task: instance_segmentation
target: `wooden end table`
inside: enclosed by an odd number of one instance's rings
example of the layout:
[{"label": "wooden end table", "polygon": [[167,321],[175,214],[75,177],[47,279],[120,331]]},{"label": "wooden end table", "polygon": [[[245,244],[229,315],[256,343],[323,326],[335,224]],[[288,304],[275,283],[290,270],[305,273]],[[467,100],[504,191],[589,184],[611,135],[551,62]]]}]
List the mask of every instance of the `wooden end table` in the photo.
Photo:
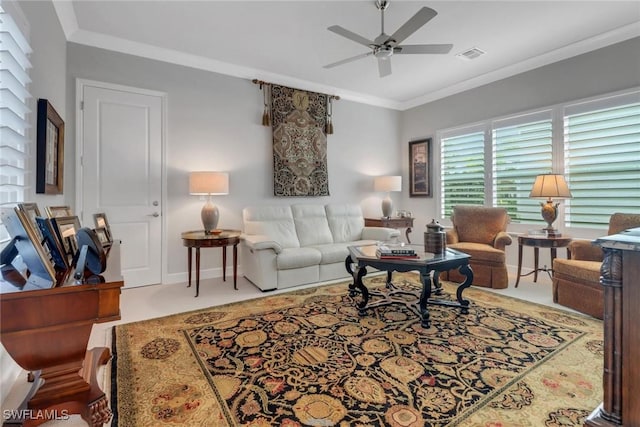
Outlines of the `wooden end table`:
[{"label": "wooden end table", "polygon": [[183,245],[188,248],[188,287],[191,287],[192,267],[192,248],[196,249],[196,298],[199,294],[200,262],[200,248],[221,247],[223,251],[223,281],[226,281],[226,246],[233,246],[233,265],[234,287],[237,291],[237,246],[240,241],[240,236],[241,232],[238,230],[223,230],[218,234],[205,234],[204,230],[199,230],[195,231],[188,231],[181,234],[183,241]]},{"label": "wooden end table", "polygon": [[[537,281],[538,271],[545,271],[551,276],[553,265],[553,261],[556,257],[558,247],[567,247],[572,240],[571,237],[566,236],[556,237],[549,237],[541,235],[523,235],[518,237],[518,266],[517,279],[515,287],[518,287],[520,277],[527,276],[534,273],[534,283]],[[534,248],[534,267],[533,271],[521,275],[523,246],[529,246]],[[551,268],[539,268],[539,248],[550,248],[551,264]],[[568,247],[567,249],[567,256],[570,256]]]},{"label": "wooden end table", "polygon": [[406,228],[405,235],[407,243],[411,243],[409,238],[409,234],[412,230],[414,218],[412,217],[382,217],[380,218],[365,218],[365,226],[376,227],[382,227],[399,229]]}]

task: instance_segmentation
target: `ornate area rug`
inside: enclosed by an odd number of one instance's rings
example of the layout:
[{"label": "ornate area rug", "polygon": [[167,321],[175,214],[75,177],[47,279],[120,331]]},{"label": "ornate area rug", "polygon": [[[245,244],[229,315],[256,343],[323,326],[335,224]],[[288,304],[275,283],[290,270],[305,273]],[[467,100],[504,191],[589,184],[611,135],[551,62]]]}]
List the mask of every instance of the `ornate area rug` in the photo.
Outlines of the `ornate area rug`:
[{"label": "ornate area rug", "polygon": [[[428,330],[421,327],[418,315],[400,303],[375,309],[359,318],[353,298],[349,297],[347,283],[298,291],[115,327],[112,405],[115,416],[114,426],[343,426],[579,426],[602,399],[603,330],[601,321],[477,289],[466,289],[464,296],[472,302],[466,316],[449,307],[430,306],[432,325]],[[394,274],[394,284],[403,287],[417,287],[417,274]],[[384,286],[384,275],[366,279],[371,286]],[[455,294],[453,284],[443,283],[446,295]]]}]

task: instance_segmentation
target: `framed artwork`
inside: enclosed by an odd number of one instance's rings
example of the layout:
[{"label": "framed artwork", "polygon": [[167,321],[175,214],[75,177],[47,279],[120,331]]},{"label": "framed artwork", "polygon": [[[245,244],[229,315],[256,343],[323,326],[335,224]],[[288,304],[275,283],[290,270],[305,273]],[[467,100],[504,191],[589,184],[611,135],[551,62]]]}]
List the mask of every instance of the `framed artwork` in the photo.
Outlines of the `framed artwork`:
[{"label": "framed artwork", "polygon": [[93,215],[96,230],[103,229],[105,233],[109,243],[113,242],[112,232],[111,234],[110,226],[105,213],[97,213]]},{"label": "framed artwork", "polygon": [[17,206],[20,211],[24,212],[32,227],[42,242],[43,238],[41,231],[38,226],[36,218],[40,217],[41,215],[40,211],[36,203],[19,203]]},{"label": "framed artwork", "polygon": [[7,231],[12,238],[9,244],[11,248],[8,252],[12,255],[2,261],[5,263],[12,263],[16,256],[19,254],[22,261],[28,270],[28,274],[23,275],[25,280],[22,290],[49,288],[57,284],[57,280],[53,262],[49,255],[46,252],[32,226],[30,221],[25,212],[17,208],[7,208],[0,210],[0,218]]},{"label": "framed artwork", "polygon": [[49,253],[51,259],[55,267],[61,270],[67,270],[69,266],[68,258],[53,226],[51,218],[36,217],[36,222],[43,237],[42,244]]},{"label": "framed artwork", "polygon": [[66,206],[47,206],[45,209],[48,217],[51,218],[71,216],[73,216],[72,210],[71,210],[70,206],[64,205]]},{"label": "framed artwork", "polygon": [[76,235],[77,231],[81,228],[80,222],[77,216],[69,216],[65,217],[57,217],[52,219],[56,232],[69,261],[69,265],[73,265],[73,260],[78,250]]},{"label": "framed artwork", "polygon": [[37,105],[37,130],[36,135],[37,148],[36,175],[36,193],[43,194],[63,194],[63,188],[64,140],[64,122],[47,99],[39,99]]},{"label": "framed artwork", "polygon": [[102,246],[105,250],[111,246],[112,244],[110,237],[105,228],[97,228],[93,231],[95,232],[98,239]]},{"label": "framed artwork", "polygon": [[432,175],[431,170],[432,149],[431,145],[432,141],[430,137],[422,140],[413,141],[409,142],[409,159],[410,197],[432,197],[431,179]]}]

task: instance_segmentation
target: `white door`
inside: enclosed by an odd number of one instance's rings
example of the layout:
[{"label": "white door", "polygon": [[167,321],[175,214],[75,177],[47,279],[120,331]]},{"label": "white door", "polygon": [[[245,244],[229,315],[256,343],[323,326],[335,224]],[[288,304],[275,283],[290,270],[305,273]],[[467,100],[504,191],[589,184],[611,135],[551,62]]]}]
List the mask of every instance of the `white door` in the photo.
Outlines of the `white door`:
[{"label": "white door", "polygon": [[79,80],[77,87],[81,109],[78,143],[80,161],[78,205],[81,212],[81,221],[84,226],[93,225],[93,214],[102,212],[106,214],[114,239],[121,240],[121,265],[126,287],[161,283],[162,273],[162,177],[163,117],[164,99],[162,94],[139,89]]}]

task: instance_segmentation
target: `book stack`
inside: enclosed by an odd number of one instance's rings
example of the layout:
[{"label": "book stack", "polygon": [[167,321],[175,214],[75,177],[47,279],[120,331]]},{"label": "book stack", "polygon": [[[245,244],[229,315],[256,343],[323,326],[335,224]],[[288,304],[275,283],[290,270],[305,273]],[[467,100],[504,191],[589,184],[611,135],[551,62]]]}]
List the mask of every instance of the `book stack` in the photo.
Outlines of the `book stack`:
[{"label": "book stack", "polygon": [[409,247],[403,246],[390,246],[382,245],[377,248],[376,252],[376,256],[381,259],[411,259],[418,258],[418,255],[414,249]]}]

